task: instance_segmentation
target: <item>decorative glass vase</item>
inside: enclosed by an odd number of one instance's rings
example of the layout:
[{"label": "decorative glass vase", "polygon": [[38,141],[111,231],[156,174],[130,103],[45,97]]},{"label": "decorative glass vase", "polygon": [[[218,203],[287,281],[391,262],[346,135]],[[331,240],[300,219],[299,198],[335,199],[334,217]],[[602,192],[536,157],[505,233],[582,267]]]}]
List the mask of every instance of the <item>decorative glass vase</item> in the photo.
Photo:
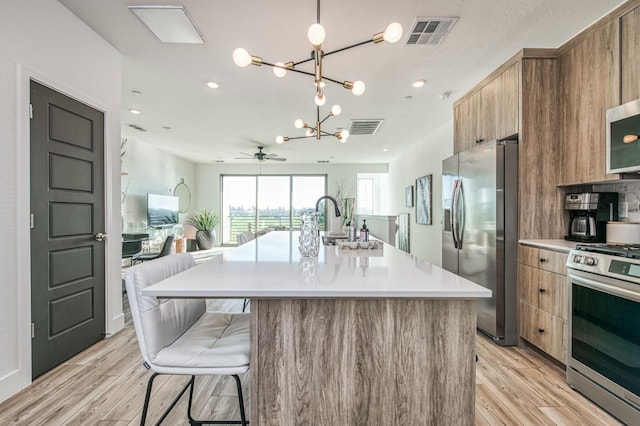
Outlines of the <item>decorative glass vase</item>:
[{"label": "decorative glass vase", "polygon": [[317,256],[319,251],[320,241],[317,212],[308,212],[301,215],[301,233],[299,239],[299,249],[302,256],[307,257]]}]

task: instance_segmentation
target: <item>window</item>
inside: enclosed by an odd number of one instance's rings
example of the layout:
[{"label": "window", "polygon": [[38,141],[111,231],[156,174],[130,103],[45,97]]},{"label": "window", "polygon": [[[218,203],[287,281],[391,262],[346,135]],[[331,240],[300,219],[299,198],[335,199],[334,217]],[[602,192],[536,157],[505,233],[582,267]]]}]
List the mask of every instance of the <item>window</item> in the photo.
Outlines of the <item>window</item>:
[{"label": "window", "polygon": [[[222,232],[223,244],[235,244],[237,234],[246,231],[250,225],[253,231],[267,228],[297,229],[300,225],[300,217],[302,212],[315,209],[315,203],[317,199],[326,193],[326,176],[308,175],[280,175],[240,176],[222,175]],[[320,222],[321,230],[324,226],[324,216],[321,211]]]}]

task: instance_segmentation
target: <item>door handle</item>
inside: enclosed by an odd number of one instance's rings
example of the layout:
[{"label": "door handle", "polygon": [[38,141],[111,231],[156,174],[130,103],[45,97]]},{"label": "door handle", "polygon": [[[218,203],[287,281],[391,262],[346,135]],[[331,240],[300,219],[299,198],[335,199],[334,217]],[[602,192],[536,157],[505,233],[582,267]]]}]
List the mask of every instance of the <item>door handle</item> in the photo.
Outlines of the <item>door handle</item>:
[{"label": "door handle", "polygon": [[458,226],[458,244],[460,249],[462,249],[463,243],[465,224],[465,211],[464,190],[463,183],[462,179],[459,180],[458,201],[458,209],[457,214],[459,215]]},{"label": "door handle", "polygon": [[106,241],[108,236],[106,235],[108,234],[100,232],[96,234],[94,238],[95,238],[96,241],[101,242]]},{"label": "door handle", "polygon": [[453,185],[453,190],[451,194],[451,209],[449,212],[449,218],[451,222],[451,235],[453,238],[453,246],[458,249],[458,238],[456,235],[457,229],[456,231],[457,226],[456,224],[457,216],[456,211],[458,207],[458,202],[457,198],[458,194],[458,181],[457,178]]}]

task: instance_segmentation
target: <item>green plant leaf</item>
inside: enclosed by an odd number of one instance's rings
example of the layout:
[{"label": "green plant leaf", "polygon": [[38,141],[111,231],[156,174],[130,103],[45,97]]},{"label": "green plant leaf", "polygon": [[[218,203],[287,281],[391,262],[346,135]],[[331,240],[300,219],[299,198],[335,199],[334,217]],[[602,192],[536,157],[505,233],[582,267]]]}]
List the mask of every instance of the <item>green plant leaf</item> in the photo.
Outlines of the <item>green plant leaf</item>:
[{"label": "green plant leaf", "polygon": [[210,231],[214,229],[219,223],[220,219],[213,211],[207,209],[204,209],[193,212],[186,220],[185,223],[201,231]]}]

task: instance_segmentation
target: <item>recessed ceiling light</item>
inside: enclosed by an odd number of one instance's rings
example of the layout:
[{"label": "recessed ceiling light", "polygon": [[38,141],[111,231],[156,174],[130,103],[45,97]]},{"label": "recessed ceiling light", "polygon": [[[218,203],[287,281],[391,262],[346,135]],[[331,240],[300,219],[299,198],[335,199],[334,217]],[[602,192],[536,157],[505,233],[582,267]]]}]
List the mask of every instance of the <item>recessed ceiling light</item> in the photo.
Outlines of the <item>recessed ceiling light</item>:
[{"label": "recessed ceiling light", "polygon": [[424,79],[420,79],[413,82],[412,81],[412,86],[415,88],[419,88],[424,86],[426,82]]},{"label": "recessed ceiling light", "polygon": [[389,150],[389,148],[385,147],[381,150],[384,152],[388,152]]},{"label": "recessed ceiling light", "polygon": [[142,95],[142,92],[135,90],[134,89],[131,93],[135,95]]},{"label": "recessed ceiling light", "polygon": [[162,43],[204,44],[204,40],[195,26],[187,12],[182,6],[173,6],[169,5],[163,6],[140,5],[136,6],[129,6],[129,8],[149,29]]},{"label": "recessed ceiling light", "polygon": [[209,88],[215,89],[219,88],[219,84],[215,82],[211,81],[207,82],[207,84]]},{"label": "recessed ceiling light", "polygon": [[134,114],[138,115],[136,114],[141,114],[141,111],[136,109],[129,109],[130,113]]}]

